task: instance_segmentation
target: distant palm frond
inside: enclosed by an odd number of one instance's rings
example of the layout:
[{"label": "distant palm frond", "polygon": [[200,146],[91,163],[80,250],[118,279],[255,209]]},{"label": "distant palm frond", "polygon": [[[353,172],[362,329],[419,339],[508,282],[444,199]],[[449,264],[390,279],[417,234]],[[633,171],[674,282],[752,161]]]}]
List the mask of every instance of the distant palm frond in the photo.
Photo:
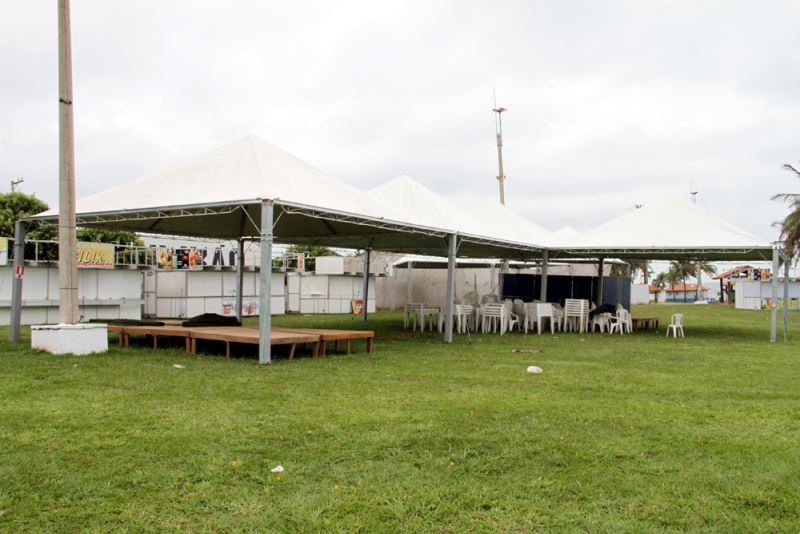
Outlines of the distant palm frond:
[{"label": "distant palm frond", "polygon": [[789,164],[784,164],[782,167],[783,169],[791,171],[798,175],[800,175],[800,171],[799,171],[791,165]]}]

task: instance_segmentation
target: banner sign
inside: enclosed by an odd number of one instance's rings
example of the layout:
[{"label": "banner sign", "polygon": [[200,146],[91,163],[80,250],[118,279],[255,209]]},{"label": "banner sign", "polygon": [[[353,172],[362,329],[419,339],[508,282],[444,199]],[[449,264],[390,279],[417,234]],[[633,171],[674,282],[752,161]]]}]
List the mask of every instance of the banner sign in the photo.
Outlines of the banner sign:
[{"label": "banner sign", "polygon": [[0,265],[7,265],[8,261],[8,238],[0,238]]},{"label": "banner sign", "polygon": [[194,247],[188,248],[169,248],[161,246],[157,250],[157,260],[159,269],[171,270],[202,269],[204,265],[204,250],[198,250]]},{"label": "banner sign", "polygon": [[89,268],[114,269],[114,259],[115,249],[114,244],[90,242],[77,242],[76,252],[77,258],[77,266],[80,268]]}]

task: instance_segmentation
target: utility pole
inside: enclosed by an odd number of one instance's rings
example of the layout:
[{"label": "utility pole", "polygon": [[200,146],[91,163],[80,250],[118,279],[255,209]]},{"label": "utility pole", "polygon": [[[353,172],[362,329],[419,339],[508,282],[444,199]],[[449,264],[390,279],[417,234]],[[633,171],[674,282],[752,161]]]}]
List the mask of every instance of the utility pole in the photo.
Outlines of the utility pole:
[{"label": "utility pole", "polygon": [[14,179],[10,180],[11,187],[11,191],[12,193],[16,191],[17,186],[23,182],[24,182],[24,178],[19,178],[15,180]]},{"label": "utility pole", "polygon": [[508,110],[502,107],[497,107],[495,99],[495,107],[492,111],[496,113],[496,134],[498,158],[498,174],[497,179],[499,183],[500,204],[505,205],[504,196],[504,185],[505,177],[503,168],[502,147],[502,113]]},{"label": "utility pole", "polygon": [[76,255],[75,165],[74,160],[74,128],[73,117],[70,9],[69,0],[59,0],[58,5],[59,73],[59,254],[59,321],[63,324],[76,324],[79,318],[78,309],[78,277]]}]

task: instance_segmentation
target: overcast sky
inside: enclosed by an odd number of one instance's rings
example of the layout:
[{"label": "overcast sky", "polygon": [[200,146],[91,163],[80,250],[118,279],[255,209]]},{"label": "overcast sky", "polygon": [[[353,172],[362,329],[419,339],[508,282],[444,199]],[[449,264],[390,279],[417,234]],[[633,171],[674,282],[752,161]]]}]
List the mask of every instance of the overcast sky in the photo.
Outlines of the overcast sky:
[{"label": "overcast sky", "polygon": [[[440,194],[497,198],[497,173],[492,94],[509,111],[504,114],[506,193],[508,206],[553,231],[567,224],[584,231],[635,205],[666,194],[688,196],[690,186],[699,192],[698,203],[730,221],[770,241],[778,235],[771,223],[786,214],[785,207],[768,199],[776,192],[800,191],[800,182],[780,166],[800,161],[800,31],[800,1],[497,1],[335,2],[72,0],[72,16],[78,196],[84,196],[159,169],[253,132],[334,176],[362,188],[371,188],[400,174],[409,174]],[[7,192],[11,178],[25,177],[21,189],[55,204],[57,192],[57,12],[53,0],[5,0],[0,25],[0,189]]]}]

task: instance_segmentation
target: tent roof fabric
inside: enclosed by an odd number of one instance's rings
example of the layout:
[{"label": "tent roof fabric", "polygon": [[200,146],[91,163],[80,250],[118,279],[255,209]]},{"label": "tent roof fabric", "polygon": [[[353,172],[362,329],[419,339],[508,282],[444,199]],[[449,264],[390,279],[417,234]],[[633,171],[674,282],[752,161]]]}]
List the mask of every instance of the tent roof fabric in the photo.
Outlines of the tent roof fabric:
[{"label": "tent roof fabric", "polygon": [[[77,213],[92,213],[213,204],[252,202],[263,199],[280,200],[368,216],[392,218],[387,207],[368,202],[363,192],[326,174],[279,148],[256,136],[248,136],[224,146],[198,155],[183,163],[133,180],[81,199],[77,202]],[[42,215],[56,215],[57,211],[51,210]]]},{"label": "tent roof fabric", "polygon": [[[274,241],[280,243],[320,245],[437,255],[446,253],[446,237],[458,228],[448,218],[420,218],[418,212],[406,213],[395,208],[377,195],[372,196],[328,175],[258,137],[250,136],[202,154],[169,169],[150,174],[79,200],[76,206],[78,226],[123,229],[142,232],[229,239],[258,236],[262,200],[275,201]],[[540,257],[542,248],[527,241],[513,242],[501,235],[464,235],[460,253],[467,256],[499,256],[529,259]],[[50,210],[31,219],[53,221],[57,216],[57,210]]]},{"label": "tent roof fabric", "polygon": [[[272,201],[275,206],[274,242],[354,248],[363,248],[435,256],[446,254],[447,237],[454,232],[460,233],[459,256],[529,261],[541,258],[545,248],[549,250],[551,259],[587,258],[656,259],[759,260],[771,258],[771,245],[688,202],[656,202],[625,214],[567,241],[497,203],[483,202],[457,207],[407,176],[399,177],[367,193],[336,179],[258,137],[250,136],[199,155],[188,161],[89,196],[77,201],[77,225],[151,233],[229,239],[258,237],[262,200]],[[52,210],[31,218],[52,223],[57,217],[57,210]]]},{"label": "tent roof fabric", "polygon": [[475,203],[471,205],[455,204],[442,197],[407,175],[401,175],[371,190],[367,194],[376,201],[380,202],[390,198],[394,208],[401,212],[403,221],[456,231],[466,236],[484,236],[504,241],[531,244],[540,248],[551,245],[555,242],[552,233],[500,204],[486,201]]},{"label": "tent roof fabric", "polygon": [[551,253],[551,257],[601,256],[635,259],[706,259],[710,260],[743,259],[771,260],[772,245],[718,217],[696,204],[684,199],[667,199],[648,203],[637,209],[630,210],[615,218],[567,241]]}]

